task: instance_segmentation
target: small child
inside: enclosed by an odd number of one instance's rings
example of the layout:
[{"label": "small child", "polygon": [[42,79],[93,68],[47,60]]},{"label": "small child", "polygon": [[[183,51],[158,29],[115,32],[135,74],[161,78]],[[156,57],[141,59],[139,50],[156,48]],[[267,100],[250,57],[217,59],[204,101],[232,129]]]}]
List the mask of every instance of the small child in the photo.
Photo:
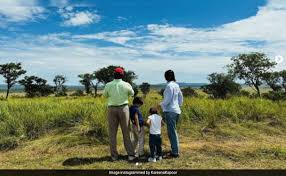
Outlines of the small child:
[{"label": "small child", "polygon": [[162,145],[161,132],[161,127],[163,124],[162,118],[159,114],[158,116],[158,111],[156,107],[152,107],[149,112],[150,114],[149,118],[148,116],[147,124],[148,124],[150,128],[149,143],[150,151],[150,155],[151,155],[148,160],[150,162],[156,162],[156,157],[158,157],[157,160],[162,160],[162,150],[161,143]]},{"label": "small child", "polygon": [[130,119],[132,123],[131,133],[133,146],[134,146],[135,153],[135,157],[145,156],[144,155],[144,139],[145,135],[144,130],[144,120],[139,108],[143,105],[143,99],[140,97],[135,97],[133,101],[133,105],[131,106],[129,110],[130,114]]}]

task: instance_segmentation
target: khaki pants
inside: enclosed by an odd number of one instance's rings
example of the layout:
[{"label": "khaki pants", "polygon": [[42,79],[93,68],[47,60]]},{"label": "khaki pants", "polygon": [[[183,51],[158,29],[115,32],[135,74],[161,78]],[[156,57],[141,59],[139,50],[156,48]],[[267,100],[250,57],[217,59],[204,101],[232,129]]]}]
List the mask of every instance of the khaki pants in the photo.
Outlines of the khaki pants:
[{"label": "khaki pants", "polygon": [[140,127],[140,132],[138,131],[136,126],[133,123],[132,128],[132,140],[133,146],[135,150],[135,155],[136,157],[143,156],[144,154],[144,148],[145,136],[144,127]]},{"label": "khaki pants", "polygon": [[117,158],[118,158],[117,143],[117,134],[119,123],[120,125],[123,136],[124,146],[128,154],[134,156],[134,151],[132,143],[130,137],[130,128],[129,113],[129,109],[128,105],[124,105],[126,106],[114,107],[108,107],[108,112],[109,132],[109,140],[111,156]]}]

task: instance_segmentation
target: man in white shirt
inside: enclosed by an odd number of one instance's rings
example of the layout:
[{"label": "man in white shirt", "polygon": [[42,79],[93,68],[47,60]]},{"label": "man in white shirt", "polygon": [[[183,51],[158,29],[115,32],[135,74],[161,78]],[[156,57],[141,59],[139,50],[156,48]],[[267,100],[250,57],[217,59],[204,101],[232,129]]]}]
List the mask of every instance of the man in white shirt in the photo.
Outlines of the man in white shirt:
[{"label": "man in white shirt", "polygon": [[176,126],[179,119],[180,113],[181,115],[181,110],[180,106],[182,106],[183,102],[183,96],[179,86],[176,82],[175,75],[173,71],[169,70],[165,72],[165,78],[168,82],[164,92],[163,102],[162,100],[161,104],[160,104],[163,110],[165,119],[167,124],[167,128],[169,140],[171,144],[171,156],[174,157],[179,157],[179,142],[178,135],[176,130]]}]

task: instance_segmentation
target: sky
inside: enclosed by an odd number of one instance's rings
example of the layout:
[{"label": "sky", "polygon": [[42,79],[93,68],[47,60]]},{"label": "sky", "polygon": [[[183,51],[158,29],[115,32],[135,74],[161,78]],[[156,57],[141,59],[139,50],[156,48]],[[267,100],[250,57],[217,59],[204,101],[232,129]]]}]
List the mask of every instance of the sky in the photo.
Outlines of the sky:
[{"label": "sky", "polygon": [[165,82],[163,75],[166,70],[171,69],[175,71],[178,82],[206,83],[208,75],[214,72],[225,72],[225,65],[229,64],[232,57],[241,53],[264,52],[270,58],[278,62],[276,70],[286,69],[286,60],[276,58],[286,58],[286,0],[159,0],[40,0],[0,0],[0,64],[11,62],[20,62],[27,71],[27,75],[35,75],[47,79],[51,84],[54,76],[59,74],[67,76],[68,85],[79,85],[77,75],[84,73],[91,73],[97,69],[111,65],[119,65],[129,70],[135,71],[138,76],[136,83],[148,82],[153,84]]}]

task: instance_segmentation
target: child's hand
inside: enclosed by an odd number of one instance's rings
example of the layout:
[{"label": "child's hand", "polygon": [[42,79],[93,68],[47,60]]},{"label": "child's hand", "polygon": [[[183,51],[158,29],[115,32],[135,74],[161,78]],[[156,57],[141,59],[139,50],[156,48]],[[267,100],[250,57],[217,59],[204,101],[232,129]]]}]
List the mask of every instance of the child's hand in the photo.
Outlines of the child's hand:
[{"label": "child's hand", "polygon": [[139,125],[137,128],[138,132],[141,132],[141,129]]}]

